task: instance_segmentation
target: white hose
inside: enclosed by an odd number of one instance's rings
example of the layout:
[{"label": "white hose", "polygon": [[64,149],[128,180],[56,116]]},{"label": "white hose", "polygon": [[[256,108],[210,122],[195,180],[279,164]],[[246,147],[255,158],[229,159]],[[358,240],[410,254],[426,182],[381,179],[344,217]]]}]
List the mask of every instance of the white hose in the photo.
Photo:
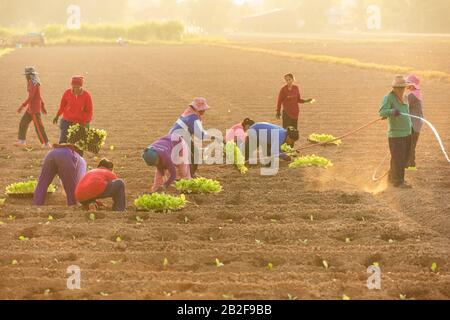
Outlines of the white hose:
[{"label": "white hose", "polygon": [[416,116],[404,113],[401,113],[401,115],[408,116],[412,118],[415,118],[423,121],[430,127],[437,139],[439,143],[441,149],[448,163],[449,162],[450,164],[450,159],[446,151],[441,138],[438,132],[434,126],[427,120],[423,118]]},{"label": "white hose", "polygon": [[384,164],[387,159],[389,158],[390,154],[390,152],[386,154],[386,155],[375,170],[373,174],[372,179],[375,182],[379,181],[389,174],[389,170],[387,171],[382,175],[378,177],[377,176],[378,173],[381,168]]}]

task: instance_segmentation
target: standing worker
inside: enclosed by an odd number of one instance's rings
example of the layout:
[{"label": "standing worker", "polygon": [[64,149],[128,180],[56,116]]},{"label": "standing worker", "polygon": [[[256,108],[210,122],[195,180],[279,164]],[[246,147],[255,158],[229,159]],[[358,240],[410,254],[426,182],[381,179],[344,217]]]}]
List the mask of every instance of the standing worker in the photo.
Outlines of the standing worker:
[{"label": "standing worker", "polygon": [[[286,129],[291,126],[298,130],[299,104],[311,103],[315,99],[309,99],[305,100],[301,98],[300,90],[298,86],[294,84],[295,82],[295,78],[293,74],[286,74],[284,78],[286,85],[282,87],[280,91],[278,97],[277,106],[277,110],[276,118],[279,119],[282,117],[282,125],[284,129]],[[283,110],[281,114],[282,108]]]},{"label": "standing worker", "polygon": [[411,145],[411,139],[412,125],[411,118],[402,114],[409,114],[408,104],[404,99],[404,94],[407,87],[411,85],[402,75],[396,76],[392,84],[393,89],[383,100],[379,113],[381,117],[388,119],[389,126],[388,133],[389,145],[391,156],[390,168],[388,182],[395,187],[402,188],[412,188],[404,180],[405,170],[409,157]]},{"label": "standing worker", "polygon": [[36,132],[43,147],[50,147],[47,135],[41,119],[41,113],[47,114],[44,102],[41,96],[41,90],[40,92],[41,83],[37,73],[34,67],[26,67],[24,75],[26,76],[28,96],[27,100],[23,102],[21,106],[17,111],[20,114],[25,107],[27,109],[20,122],[19,129],[18,140],[15,144],[15,146],[26,146],[26,136],[30,122],[33,121]]},{"label": "standing worker", "polygon": [[[408,88],[409,92],[410,91],[407,98],[409,107],[409,114],[422,118],[424,117],[423,112],[423,97],[420,86],[420,81],[418,77],[414,75],[409,75],[406,80],[412,84]],[[423,121],[416,118],[411,118],[412,123],[411,146],[409,158],[407,164],[407,170],[412,171],[417,171],[416,162],[416,148],[419,138],[421,130],[423,126]]]},{"label": "standing worker", "polygon": [[81,126],[89,128],[91,122],[93,117],[93,105],[91,96],[87,91],[83,89],[84,80],[84,76],[73,76],[71,84],[73,88],[66,90],[62,97],[59,109],[53,121],[54,124],[57,124],[60,116],[62,116],[60,123],[61,134],[60,135],[59,144],[67,142],[68,129],[73,125],[78,124]]}]

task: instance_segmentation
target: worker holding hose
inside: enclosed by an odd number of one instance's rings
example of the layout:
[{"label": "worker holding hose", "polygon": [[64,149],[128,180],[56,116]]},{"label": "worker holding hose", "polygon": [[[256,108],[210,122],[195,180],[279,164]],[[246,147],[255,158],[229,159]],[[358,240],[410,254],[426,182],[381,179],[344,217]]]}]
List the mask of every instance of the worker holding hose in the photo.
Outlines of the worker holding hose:
[{"label": "worker holding hose", "polygon": [[391,155],[390,168],[388,180],[394,187],[403,188],[412,188],[406,183],[404,178],[406,165],[409,159],[411,144],[411,139],[412,125],[411,118],[402,114],[409,115],[409,108],[407,103],[404,99],[405,89],[412,84],[400,75],[395,77],[392,86],[393,90],[384,98],[379,113],[382,118],[388,119],[389,127],[388,132],[389,146]]}]

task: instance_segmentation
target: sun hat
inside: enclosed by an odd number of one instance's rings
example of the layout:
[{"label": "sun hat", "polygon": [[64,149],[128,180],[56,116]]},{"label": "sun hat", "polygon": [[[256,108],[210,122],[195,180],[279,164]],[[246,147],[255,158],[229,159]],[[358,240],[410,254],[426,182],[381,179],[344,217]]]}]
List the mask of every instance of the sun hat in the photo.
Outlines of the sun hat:
[{"label": "sun hat", "polygon": [[199,111],[204,111],[210,109],[205,98],[197,97],[199,98],[194,98],[190,105],[194,110]]},{"label": "sun hat", "polygon": [[158,154],[154,148],[152,147],[148,147],[150,148],[145,149],[143,154],[142,157],[148,166],[155,166],[159,158]]},{"label": "sun hat", "polygon": [[411,83],[411,87],[412,85],[415,89],[419,90],[421,89],[420,84],[420,79],[414,74],[410,74],[412,75],[408,75],[406,79],[407,82]]},{"label": "sun hat", "polygon": [[392,83],[392,87],[395,88],[404,88],[409,86],[413,84],[409,82],[405,79],[405,77],[401,75],[397,75],[394,79]]},{"label": "sun hat", "polygon": [[26,66],[25,71],[23,75],[36,75],[38,74],[35,69],[35,67],[27,67]]}]

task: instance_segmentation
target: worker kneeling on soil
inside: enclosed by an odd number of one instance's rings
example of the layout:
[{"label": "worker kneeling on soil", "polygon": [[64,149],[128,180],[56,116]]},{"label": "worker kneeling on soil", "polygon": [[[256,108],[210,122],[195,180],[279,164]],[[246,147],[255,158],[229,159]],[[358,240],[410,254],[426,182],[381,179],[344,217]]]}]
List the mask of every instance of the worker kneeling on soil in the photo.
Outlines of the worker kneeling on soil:
[{"label": "worker kneeling on soil", "polygon": [[[191,176],[189,162],[189,151],[187,144],[180,136],[173,134],[174,135],[169,134],[161,138],[146,148],[143,153],[143,158],[148,166],[155,166],[156,168],[152,192],[163,191],[174,191],[174,188],[171,186],[177,177],[185,179],[191,179]],[[165,176],[167,176],[165,182],[164,180]]]},{"label": "worker kneeling on soil", "polygon": [[112,162],[106,159],[101,159],[98,168],[88,171],[78,184],[75,191],[76,199],[82,204],[85,209],[91,209],[91,205],[101,206],[102,204],[96,200],[100,199],[111,198],[113,199],[113,204],[112,211],[123,212],[126,208],[125,185],[123,180],[119,179],[113,171],[114,166]]},{"label": "worker kneeling on soil", "polygon": [[261,146],[267,151],[267,157],[269,158],[278,157],[286,161],[291,161],[291,157],[288,155],[281,151],[281,146],[285,143],[292,147],[294,146],[295,142],[299,140],[299,131],[293,127],[289,127],[286,129],[270,123],[264,122],[258,122],[251,126],[248,131],[248,137],[246,138],[245,151],[245,158],[247,162],[257,149]]},{"label": "worker kneeling on soil", "polygon": [[44,205],[47,193],[47,190],[56,175],[60,176],[67,198],[67,203],[70,207],[77,204],[75,194],[75,190],[78,183],[86,172],[86,161],[82,158],[83,152],[74,145],[66,144],[60,145],[54,144],[52,150],[48,152],[44,160],[43,166],[34,195],[33,201],[33,205],[41,206]]}]

